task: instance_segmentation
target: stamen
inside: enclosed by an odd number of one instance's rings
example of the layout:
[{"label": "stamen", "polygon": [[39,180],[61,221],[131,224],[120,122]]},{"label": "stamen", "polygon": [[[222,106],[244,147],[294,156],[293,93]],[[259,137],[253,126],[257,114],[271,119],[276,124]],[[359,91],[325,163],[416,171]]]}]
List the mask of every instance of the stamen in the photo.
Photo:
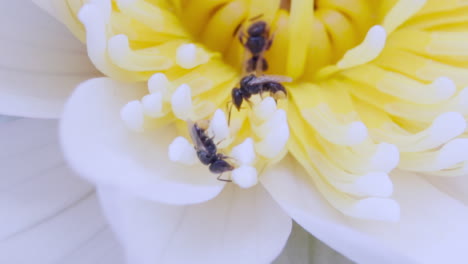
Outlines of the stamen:
[{"label": "stamen", "polygon": [[393,184],[389,177],[386,173],[380,172],[373,172],[364,175],[358,178],[354,183],[352,187],[353,191],[353,194],[357,195],[366,196],[373,196],[388,197],[392,195],[393,191]]},{"label": "stamen", "polygon": [[143,131],[144,116],[143,113],[143,107],[140,101],[136,100],[129,102],[121,109],[120,114],[121,118],[129,129],[139,132]]},{"label": "stamen", "polygon": [[446,144],[441,148],[440,153],[437,158],[436,164],[437,164],[439,168],[445,169],[455,165],[455,164],[468,161],[468,154],[466,150],[468,150],[468,138],[458,138],[451,141]]},{"label": "stamen", "polygon": [[410,18],[416,13],[426,4],[427,0],[401,0],[397,2],[387,14],[382,24],[388,33],[389,34],[406,21]]},{"label": "stamen", "polygon": [[326,152],[328,159],[333,160],[336,165],[337,166],[350,173],[357,174],[364,174],[370,172],[381,172],[388,173],[398,165],[399,159],[399,150],[395,145],[386,143],[375,144],[369,139],[364,142],[364,143],[351,147],[333,144],[320,137],[317,138],[322,149]]},{"label": "stamen", "polygon": [[112,64],[107,55],[107,25],[109,21],[111,13],[111,9],[106,8],[106,6],[111,4],[109,0],[104,0],[102,1],[93,1],[97,3],[91,3],[83,5],[78,14],[78,18],[84,25],[86,32],[86,40],[88,55],[95,66],[102,72],[107,75],[120,79],[132,80],[136,78],[137,74],[126,71]]},{"label": "stamen", "polygon": [[269,116],[267,118],[265,122],[256,128],[255,129],[259,137],[263,137],[283,124],[287,124],[287,116],[285,111],[281,109],[277,110]]},{"label": "stamen", "polygon": [[385,142],[379,144],[375,153],[372,158],[370,162],[370,170],[380,171],[388,173],[395,168],[398,164],[400,160],[400,155],[397,146]]},{"label": "stamen", "polygon": [[387,35],[385,29],[381,26],[377,25],[372,27],[368,32],[365,38],[362,43],[346,52],[342,59],[337,63],[337,66],[342,69],[350,68],[367,63],[375,59],[381,52],[385,46]]},{"label": "stamen", "polygon": [[191,114],[192,116],[193,110],[191,92],[191,87],[186,84],[181,84],[175,91],[172,96],[171,100],[172,108],[174,115],[178,118],[182,120],[186,120],[190,119]]},{"label": "stamen", "polygon": [[328,183],[337,189],[355,196],[367,196],[390,197],[393,191],[393,184],[389,178],[387,173],[375,171],[362,174],[351,173],[342,168],[336,166],[333,160],[328,158],[321,153],[311,147],[308,151],[310,158],[310,162],[314,165],[320,174],[325,178]]},{"label": "stamen", "polygon": [[254,163],[256,156],[254,148],[253,140],[250,138],[246,138],[243,142],[232,149],[231,154],[230,156],[234,158],[239,163],[242,165],[250,165]]},{"label": "stamen", "polygon": [[173,61],[168,57],[161,54],[155,49],[144,51],[143,50],[137,51],[132,51],[129,45],[129,41],[127,35],[120,34],[110,38],[108,42],[108,53],[113,63],[114,63],[121,68],[131,71],[156,71],[165,70],[169,68],[173,65]]},{"label": "stamen", "polygon": [[[318,153],[318,156],[312,152],[313,156],[309,155],[306,151],[300,149],[301,142],[292,141],[289,148],[297,159],[304,167],[312,179],[319,190],[333,206],[345,214],[352,217],[371,220],[392,221],[398,221],[400,212],[398,203],[395,201],[387,198],[375,197],[371,197],[360,199],[353,195],[347,195],[330,183],[330,182],[336,174],[332,173],[320,172],[316,170],[315,166],[322,164],[322,160],[318,160],[324,156]],[[342,175],[347,177],[342,179],[342,183],[345,183],[346,179],[357,180],[353,175]]]},{"label": "stamen", "polygon": [[177,50],[176,55],[176,63],[181,67],[186,69],[190,69],[202,64],[206,63],[209,59],[209,55],[205,54],[200,50],[193,44],[181,44]]},{"label": "stamen", "polygon": [[251,166],[244,166],[246,165],[238,167],[231,172],[231,178],[239,187],[244,188],[249,188],[255,186],[258,182],[258,174],[256,168]]},{"label": "stamen", "polygon": [[161,93],[160,92],[156,92],[151,94],[145,95],[142,99],[142,104],[145,115],[155,118],[163,116],[163,111],[162,113],[163,107],[163,97]]},{"label": "stamen", "polygon": [[275,100],[271,97],[267,97],[260,102],[260,103],[255,105],[253,109],[254,113],[255,116],[262,121],[264,121],[271,117],[275,111],[276,111],[277,107]]},{"label": "stamen", "polygon": [[449,140],[458,136],[464,132],[467,124],[462,115],[456,112],[448,112],[442,114],[436,118],[430,128],[429,139],[428,141],[439,142],[445,142]]},{"label": "stamen", "polygon": [[400,164],[399,167],[406,170],[423,172],[431,172],[443,170],[451,168],[459,163],[466,162],[468,161],[468,155],[465,150],[468,149],[468,138],[458,138],[449,142],[443,146],[439,149],[431,151],[426,152],[404,153],[402,154],[404,158]]},{"label": "stamen", "polygon": [[[261,130],[263,135],[264,135],[263,140],[255,144],[256,151],[261,155],[266,158],[273,159],[281,153],[285,147],[290,135],[288,124],[286,118],[286,114],[283,109],[278,109],[275,114],[274,117],[265,124]],[[271,130],[266,130],[267,126],[271,128]]]},{"label": "stamen", "polygon": [[[225,113],[220,109],[217,109],[214,114],[212,120],[211,118],[210,124],[208,130],[211,136],[215,137],[213,139],[215,143],[219,143],[221,148],[228,143],[228,139],[230,135],[230,131],[226,117]],[[226,142],[223,141],[226,140]]]},{"label": "stamen", "polygon": [[401,101],[390,103],[383,105],[385,110],[389,113],[394,115],[403,117],[407,119],[412,120],[423,122],[431,122],[435,118],[442,112],[458,112],[467,116],[468,112],[468,104],[466,103],[468,99],[468,88],[463,88],[457,95],[452,97],[445,101],[436,104],[428,105],[422,105],[414,104],[409,102]]},{"label": "stamen", "polygon": [[148,89],[150,93],[154,93],[159,92],[163,94],[165,94],[169,89],[170,83],[165,74],[161,73],[156,73],[149,78],[148,83]]},{"label": "stamen", "polygon": [[112,9],[112,5],[110,0],[90,0],[89,3],[94,5],[97,6],[100,11],[103,16],[104,14],[104,20],[108,21],[110,18]]},{"label": "stamen", "polygon": [[[385,124],[380,128],[372,129],[371,131],[374,138],[379,141],[388,142],[397,145],[401,152],[415,152],[424,151],[438,147],[463,133],[466,127],[466,122],[462,114],[455,112],[449,112],[439,115],[428,128],[420,132],[412,134],[402,128],[388,119]],[[380,120],[385,120],[384,117],[380,116]],[[377,110],[371,113],[378,114]]]},{"label": "stamen", "polygon": [[341,117],[333,113],[328,105],[322,104],[316,107],[302,110],[302,114],[304,118],[322,137],[335,144],[349,146],[356,145],[362,143],[368,136],[367,128],[364,123],[360,121],[356,121],[349,123],[344,122]]},{"label": "stamen", "polygon": [[169,146],[168,152],[169,158],[171,161],[181,163],[187,165],[193,165],[197,163],[197,155],[195,150],[193,146],[188,140],[183,137],[178,137],[173,140],[173,141]]}]

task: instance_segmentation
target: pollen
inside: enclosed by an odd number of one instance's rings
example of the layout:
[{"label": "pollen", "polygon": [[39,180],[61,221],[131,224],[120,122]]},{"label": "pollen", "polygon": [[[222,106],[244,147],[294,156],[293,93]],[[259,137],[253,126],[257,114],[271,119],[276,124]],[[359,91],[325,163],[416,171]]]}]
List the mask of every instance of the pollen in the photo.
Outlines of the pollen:
[{"label": "pollen", "polygon": [[[292,155],[330,205],[349,217],[386,221],[397,221],[400,213],[399,205],[392,197],[394,188],[391,176],[395,169],[427,174],[437,177],[460,177],[467,173],[468,163],[467,146],[468,88],[466,14],[447,8],[442,13],[439,1],[414,0],[382,1],[359,0],[341,1],[284,1],[151,1],[147,0],[93,1],[83,4],[69,0],[70,9],[75,13],[75,34],[86,41],[89,56],[96,67],[106,75],[119,80],[146,83],[147,91],[142,97],[122,105],[120,114],[123,124],[136,133],[144,131],[150,127],[173,126],[177,128],[173,142],[167,147],[170,160],[184,166],[205,166],[207,173],[220,172],[212,177],[225,180],[242,188],[249,188],[261,182],[263,170],[273,168],[286,155]],[[195,126],[198,130],[196,138],[188,132]]]}]

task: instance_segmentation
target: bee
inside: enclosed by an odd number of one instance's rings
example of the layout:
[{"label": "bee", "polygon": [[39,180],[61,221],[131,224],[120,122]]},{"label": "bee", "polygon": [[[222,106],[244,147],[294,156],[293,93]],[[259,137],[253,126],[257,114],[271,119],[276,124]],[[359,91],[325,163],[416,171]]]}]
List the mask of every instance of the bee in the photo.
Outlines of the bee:
[{"label": "bee", "polygon": [[[241,44],[250,52],[252,57],[246,61],[246,71],[249,73],[254,71],[258,72],[262,71],[266,71],[268,68],[268,64],[264,57],[263,58],[263,53],[271,47],[273,41],[273,37],[270,37],[270,31],[268,26],[265,21],[257,21],[250,26],[247,31],[247,34],[242,31],[239,32],[238,37]],[[259,17],[257,17],[250,20],[254,20]]]},{"label": "bee", "polygon": [[221,181],[231,182],[231,180],[221,179],[222,173],[234,170],[236,168],[226,160],[230,158],[222,154],[223,153],[218,153],[217,146],[214,142],[212,138],[207,135],[206,130],[196,123],[189,123],[189,132],[197,154],[197,156],[201,163],[209,166],[210,171],[215,174],[221,174],[216,178]]},{"label": "bee", "polygon": [[249,102],[250,96],[257,94],[261,95],[266,92],[267,92],[276,100],[284,98],[287,96],[287,92],[285,88],[280,82],[290,82],[293,80],[289,77],[277,75],[263,75],[258,77],[252,74],[246,76],[241,79],[239,88],[234,88],[231,93],[232,103],[236,108],[239,111],[244,100]]}]

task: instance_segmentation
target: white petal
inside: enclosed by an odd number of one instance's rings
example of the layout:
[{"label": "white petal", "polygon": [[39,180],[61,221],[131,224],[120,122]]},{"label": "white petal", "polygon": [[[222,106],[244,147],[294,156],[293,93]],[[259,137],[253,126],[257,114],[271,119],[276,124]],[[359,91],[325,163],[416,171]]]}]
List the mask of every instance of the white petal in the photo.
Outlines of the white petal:
[{"label": "white petal", "polygon": [[264,189],[260,186],[246,190],[242,190],[231,184],[216,198],[203,204],[184,206],[171,206],[136,198],[116,189],[102,187],[98,187],[103,209],[126,250],[129,263],[221,263],[225,264],[234,263],[270,263],[280,252],[285,244],[291,229],[291,220],[275,203]]},{"label": "white petal", "polygon": [[457,263],[462,259],[467,259],[466,240],[468,236],[468,211],[466,206],[442,193],[417,176],[409,174],[393,176],[395,188],[394,197],[401,207],[401,219],[399,223],[392,224],[354,219],[342,215],[337,211],[331,208],[320,195],[302,170],[289,158],[276,168],[269,171],[262,177],[261,181],[274,198],[290,216],[312,234],[336,250],[358,263]]},{"label": "white petal", "polygon": [[85,32],[82,24],[76,19],[75,14],[84,3],[81,0],[80,3],[75,2],[73,6],[75,9],[71,8],[70,2],[61,0],[30,0],[35,4],[45,11],[49,15],[53,17],[65,25],[70,29],[77,38],[84,42],[85,40]]},{"label": "white petal", "polygon": [[320,241],[311,235],[300,226],[293,222],[293,229],[286,245],[280,256],[272,264],[312,264],[352,264],[352,262]]},{"label": "white petal", "polygon": [[0,42],[0,112],[5,114],[23,116],[47,118],[58,117],[62,110],[64,102],[76,85],[87,79],[98,76],[97,72],[89,61],[84,46],[69,33],[65,27],[50,17],[29,1],[3,1],[0,8],[0,34],[3,38]]},{"label": "white petal", "polygon": [[129,101],[141,98],[146,91],[145,84],[126,84],[117,82],[107,78],[91,79],[82,84],[75,90],[66,106],[61,127],[61,136],[65,154],[73,168],[83,176],[94,182],[104,183],[119,186],[141,196],[164,203],[182,204],[203,202],[216,196],[222,190],[224,183],[216,179],[216,175],[210,173],[206,166],[194,166],[187,174],[187,167],[169,160],[168,153],[168,148],[170,144],[177,135],[175,129],[171,126],[164,127],[155,131],[145,131],[141,133],[131,132],[124,124],[119,116],[120,107]]},{"label": "white petal", "polygon": [[455,199],[456,199],[468,206],[468,175],[462,175],[464,176],[448,177],[436,177],[438,176],[430,177],[425,178],[432,184],[440,190],[444,192]]},{"label": "white petal", "polygon": [[0,191],[0,263],[123,263],[118,243],[114,238],[101,214],[93,188],[73,174],[66,166],[58,146],[57,122],[22,119],[0,125]]}]

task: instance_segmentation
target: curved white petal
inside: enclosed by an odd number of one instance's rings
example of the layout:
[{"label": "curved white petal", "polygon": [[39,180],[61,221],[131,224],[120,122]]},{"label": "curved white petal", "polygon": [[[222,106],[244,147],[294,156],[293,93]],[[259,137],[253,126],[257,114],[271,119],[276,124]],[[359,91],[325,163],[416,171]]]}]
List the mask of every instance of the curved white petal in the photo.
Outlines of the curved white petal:
[{"label": "curved white petal", "polygon": [[352,260],[361,263],[457,263],[461,260],[467,258],[468,220],[468,211],[466,206],[442,193],[425,181],[415,175],[405,174],[393,175],[393,180],[395,188],[394,197],[401,205],[401,218],[400,222],[393,224],[353,219],[342,215],[328,205],[307,178],[306,173],[289,157],[282,164],[266,173],[261,181],[273,197],[292,218],[315,236]]},{"label": "curved white petal", "polygon": [[60,115],[64,102],[76,85],[85,80],[100,75],[88,59],[85,48],[65,27],[50,17],[29,1],[1,1],[0,7],[0,113],[11,115],[45,118],[54,118]]},{"label": "curved white petal", "polygon": [[146,91],[145,84],[126,84],[117,82],[107,78],[91,79],[82,84],[75,90],[65,108],[61,128],[61,136],[65,154],[73,168],[83,176],[95,182],[114,185],[129,190],[135,194],[146,198],[164,203],[179,204],[199,203],[211,199],[220,193],[225,183],[217,180],[215,175],[209,172],[206,166],[197,166],[189,167],[170,161],[168,155],[168,147],[177,135],[172,127],[168,126],[152,131],[147,131],[140,133],[130,131],[124,124],[119,115],[121,107],[130,101],[140,99]]},{"label": "curved white petal", "polygon": [[325,264],[327,263],[332,264],[352,264],[352,262],[320,241],[311,235],[300,226],[295,223],[294,222],[292,231],[285,248],[284,249],[281,254],[272,264]]},{"label": "curved white petal", "polygon": [[114,188],[98,186],[98,193],[105,213],[125,248],[128,262],[142,264],[159,263],[163,264],[170,263],[221,263],[225,264],[234,263],[270,263],[280,252],[284,246],[291,230],[291,220],[271,198],[269,194],[260,185],[244,191],[231,184],[218,197],[205,203],[185,206],[172,206],[141,199]]},{"label": "curved white petal", "polygon": [[66,166],[61,155],[58,143],[57,122],[22,119],[0,124],[0,251],[0,263],[123,263],[123,259],[117,242],[101,214],[93,188],[74,175]]},{"label": "curved white petal", "polygon": [[443,192],[456,199],[468,206],[468,173],[467,175],[452,177],[447,177],[427,176],[426,180],[427,179],[430,183]]}]

